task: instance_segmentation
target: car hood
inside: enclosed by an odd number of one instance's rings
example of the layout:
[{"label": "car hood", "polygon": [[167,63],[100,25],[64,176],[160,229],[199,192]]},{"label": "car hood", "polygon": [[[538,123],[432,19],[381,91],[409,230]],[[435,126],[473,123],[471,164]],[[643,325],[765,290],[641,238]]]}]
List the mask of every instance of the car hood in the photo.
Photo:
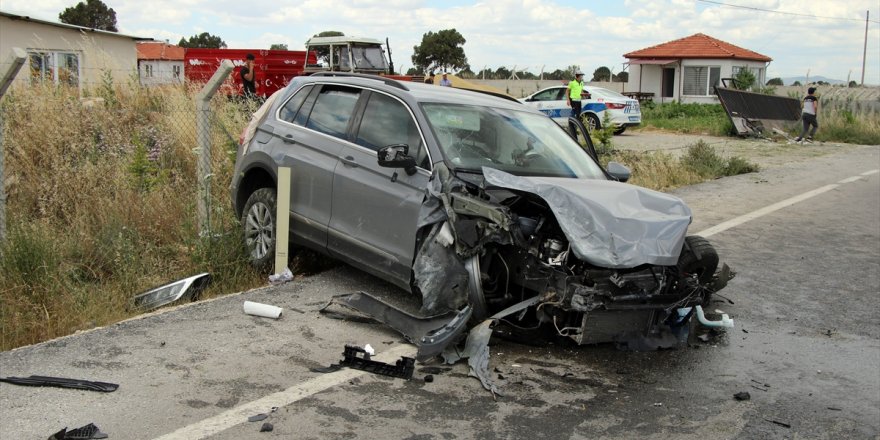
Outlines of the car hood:
[{"label": "car hood", "polygon": [[496,169],[483,167],[483,172],[486,182],[493,186],[530,193],[541,197],[549,206],[570,243],[572,252],[580,259],[596,266],[615,269],[635,267],[644,264],[672,266],[676,264],[692,217],[691,211],[681,199],[667,194],[624,183],[602,180],[544,177],[520,177]]}]

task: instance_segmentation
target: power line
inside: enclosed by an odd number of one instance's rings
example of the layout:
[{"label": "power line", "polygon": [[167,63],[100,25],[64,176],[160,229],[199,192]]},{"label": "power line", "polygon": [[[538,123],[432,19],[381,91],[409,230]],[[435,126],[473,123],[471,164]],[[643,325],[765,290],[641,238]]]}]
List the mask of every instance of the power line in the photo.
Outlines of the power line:
[{"label": "power line", "polygon": [[[857,18],[834,17],[790,12],[773,10],[747,6],[737,5],[716,1],[708,0],[696,0],[700,2],[713,4],[735,8],[742,9],[764,12],[803,17],[827,19],[853,21],[861,22],[864,20]],[[870,22],[880,24],[880,21],[874,20],[870,20]]]}]

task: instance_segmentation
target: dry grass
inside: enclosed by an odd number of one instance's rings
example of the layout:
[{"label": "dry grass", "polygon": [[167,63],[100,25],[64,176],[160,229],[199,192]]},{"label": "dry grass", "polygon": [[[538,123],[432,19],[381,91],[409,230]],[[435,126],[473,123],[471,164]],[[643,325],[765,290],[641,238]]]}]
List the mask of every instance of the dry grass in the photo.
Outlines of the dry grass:
[{"label": "dry grass", "polygon": [[[0,260],[0,349],[7,349],[118,321],[137,313],[128,306],[133,295],[157,285],[198,272],[212,272],[215,281],[207,296],[231,292],[261,284],[262,277],[248,268],[240,245],[237,224],[231,213],[227,187],[232,169],[229,138],[220,130],[215,130],[212,157],[212,240],[201,240],[196,229],[195,116],[192,91],[181,88],[151,89],[117,87],[108,84],[99,92],[105,103],[83,105],[75,90],[48,88],[17,89],[3,102],[5,129],[8,235]],[[237,135],[249,115],[239,104],[218,96],[215,103],[216,113],[229,132]]]}]

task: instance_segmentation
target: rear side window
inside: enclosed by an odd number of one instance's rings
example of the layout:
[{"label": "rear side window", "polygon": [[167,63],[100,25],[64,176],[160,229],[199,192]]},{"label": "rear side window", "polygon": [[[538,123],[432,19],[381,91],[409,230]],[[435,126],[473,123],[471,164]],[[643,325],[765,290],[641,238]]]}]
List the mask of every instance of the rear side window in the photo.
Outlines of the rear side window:
[{"label": "rear side window", "polygon": [[348,125],[360,95],[360,90],[351,88],[325,85],[318,95],[305,127],[330,135],[345,139]]},{"label": "rear side window", "polygon": [[307,85],[296,92],[296,94],[289,99],[279,112],[279,119],[284,121],[293,123],[298,112],[304,102],[312,89],[312,85]]}]

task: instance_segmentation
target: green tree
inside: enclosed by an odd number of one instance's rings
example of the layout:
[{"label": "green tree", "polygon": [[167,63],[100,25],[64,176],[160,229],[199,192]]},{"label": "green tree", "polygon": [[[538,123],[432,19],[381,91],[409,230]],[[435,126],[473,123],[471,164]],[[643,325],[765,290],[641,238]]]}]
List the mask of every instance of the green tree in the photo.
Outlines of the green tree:
[{"label": "green tree", "polygon": [[413,47],[413,51],[412,60],[413,64],[425,70],[437,69],[448,70],[452,69],[457,70],[463,68],[468,65],[466,56],[462,46],[466,43],[465,38],[454,28],[439,31],[436,33],[430,31],[423,35],[421,44]]},{"label": "green tree", "polygon": [[573,80],[575,77],[576,73],[580,71],[581,70],[579,65],[569,65],[564,71],[564,78],[562,79],[568,79]]},{"label": "green tree", "polygon": [[795,86],[802,86],[802,83],[799,81],[795,81],[790,85]]},{"label": "green tree", "polygon": [[784,84],[782,79],[778,77],[768,80],[766,83],[767,86],[783,86]]},{"label": "green tree", "polygon": [[470,65],[466,66],[461,70],[457,73],[457,76],[467,79],[471,79],[475,78],[475,73],[472,71]]},{"label": "green tree", "polygon": [[494,73],[490,68],[485,68],[476,74],[478,79],[493,79],[495,78]]},{"label": "green tree", "polygon": [[73,7],[69,7],[59,14],[59,20],[63,23],[114,32],[118,32],[115,11],[100,0],[86,0],[86,2],[80,2]]},{"label": "green tree", "polygon": [[203,32],[203,33],[191,36],[188,40],[183,38],[179,41],[178,46],[186,48],[210,48],[215,49],[227,47],[226,43],[218,36],[211,35],[207,32]]},{"label": "green tree", "polygon": [[591,81],[596,82],[610,82],[612,74],[608,67],[603,66],[596,69],[593,74]]},{"label": "green tree", "polygon": [[848,87],[851,88],[858,87],[859,85],[859,83],[853,80],[851,80],[850,82],[849,80]]},{"label": "green tree", "polygon": [[286,51],[289,50],[287,44],[283,43],[274,43],[276,44],[271,44],[269,50],[282,50]]},{"label": "green tree", "polygon": [[567,79],[567,72],[560,69],[557,69],[553,71],[548,73],[545,73],[544,78],[547,80],[562,80]]},{"label": "green tree", "polygon": [[511,75],[511,71],[502,65],[501,67],[497,68],[493,75],[495,79],[506,79],[510,77]]},{"label": "green tree", "polygon": [[614,81],[619,82],[628,82],[629,76],[629,72],[623,71],[613,76]]},{"label": "green tree", "polygon": [[411,67],[406,71],[406,75],[411,76],[415,76],[422,75],[423,72],[419,69],[415,67]]},{"label": "green tree", "polygon": [[745,67],[741,67],[737,73],[733,77],[737,86],[741,90],[749,90],[757,83],[757,79],[753,72],[749,68]]}]

